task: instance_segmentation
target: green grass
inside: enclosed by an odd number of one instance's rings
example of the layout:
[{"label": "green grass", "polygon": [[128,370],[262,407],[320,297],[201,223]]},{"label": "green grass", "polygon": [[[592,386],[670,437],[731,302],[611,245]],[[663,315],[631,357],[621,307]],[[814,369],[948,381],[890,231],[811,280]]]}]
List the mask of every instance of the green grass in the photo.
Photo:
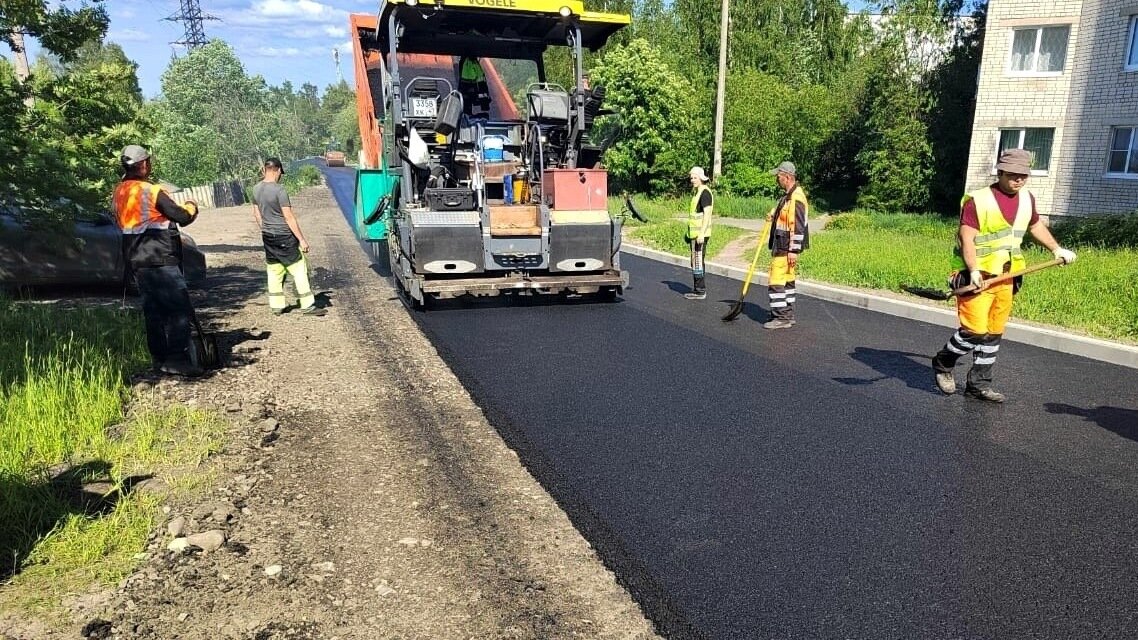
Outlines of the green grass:
[{"label": "green grass", "polygon": [[93,581],[112,585],[135,567],[134,555],[141,550],[159,514],[157,496],[130,492],[104,514],[83,511],[49,476],[51,468],[72,468],[75,483],[101,479],[118,485],[131,475],[157,475],[177,487],[181,477],[192,475],[202,460],[220,447],[224,426],[218,417],[177,406],[159,411],[124,411],[129,394],[125,375],[149,364],[138,313],[111,309],[60,309],[49,305],[21,304],[0,300],[0,577],[16,574],[0,590],[0,607],[36,610],[58,606],[61,593],[80,591]]},{"label": "green grass", "polygon": [[[902,285],[946,289],[946,279],[951,270],[951,252],[955,242],[956,220],[929,214],[881,214],[865,210],[833,215],[824,231],[811,234],[811,246],[798,267],[802,278],[848,286],[902,292]],[[1055,234],[1080,257],[1070,266],[1045,270],[1025,278],[1025,285],[1017,297],[1013,315],[1018,319],[1062,327],[1104,338],[1138,343],[1138,250],[1119,240],[1112,245],[1104,242],[1103,223],[1088,221],[1081,227],[1059,227]],[[634,199],[639,209],[651,219],[649,224],[633,225],[632,237],[637,241],[678,256],[689,253],[683,238],[684,222],[670,220],[677,201]],[[710,256],[716,255],[727,242],[745,233],[716,225],[712,244]],[[1025,247],[1029,264],[1050,260],[1050,253],[1028,242]],[[1131,224],[1135,216],[1123,217],[1122,222]],[[620,200],[614,200],[614,212],[620,211]],[[752,209],[762,210],[756,201]],[[1114,229],[1130,228],[1115,224]]]},{"label": "green grass", "polygon": [[[775,203],[773,199],[757,198],[746,198],[723,195],[716,195],[713,214],[720,217],[755,219],[765,217]],[[648,219],[650,224],[687,217],[690,206],[690,196],[685,198],[649,198],[633,195],[632,200],[637,209]],[[621,212],[623,205],[623,198],[617,196],[609,197],[609,210],[615,215]],[[629,218],[628,223],[633,226],[645,224]]]},{"label": "green grass", "polygon": [[[690,253],[689,246],[685,240],[687,226],[686,222],[669,221],[656,224],[646,225],[633,229],[631,234],[634,239],[656,249],[676,254],[685,255]],[[719,254],[725,246],[734,240],[750,232],[738,228],[713,225],[711,235],[705,257],[710,259]]]}]

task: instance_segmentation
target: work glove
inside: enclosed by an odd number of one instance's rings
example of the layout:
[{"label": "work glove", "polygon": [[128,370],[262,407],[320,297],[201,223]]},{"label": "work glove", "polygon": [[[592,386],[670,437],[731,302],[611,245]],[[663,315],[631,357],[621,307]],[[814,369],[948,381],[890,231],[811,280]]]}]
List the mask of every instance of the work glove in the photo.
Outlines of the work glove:
[{"label": "work glove", "polygon": [[1076,255],[1073,251],[1060,247],[1056,247],[1053,251],[1054,258],[1062,260],[1066,264],[1073,263],[1076,259]]},{"label": "work glove", "polygon": [[970,274],[970,285],[980,290],[983,286],[983,281],[982,272],[979,270],[971,270],[969,276]]},{"label": "work glove", "polygon": [[191,217],[196,217],[199,211],[198,206],[195,201],[187,200],[183,206],[189,210]]}]

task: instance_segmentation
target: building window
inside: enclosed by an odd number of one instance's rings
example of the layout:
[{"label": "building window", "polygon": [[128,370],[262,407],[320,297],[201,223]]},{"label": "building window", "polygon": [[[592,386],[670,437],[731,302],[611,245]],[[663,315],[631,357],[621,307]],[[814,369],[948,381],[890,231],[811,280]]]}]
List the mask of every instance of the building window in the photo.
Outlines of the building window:
[{"label": "building window", "polygon": [[1118,127],[1113,130],[1111,147],[1109,152],[1107,173],[1111,175],[1130,177],[1138,177],[1138,128],[1132,127]]},{"label": "building window", "polygon": [[1131,71],[1138,71],[1138,16],[1133,16],[1130,21],[1130,26],[1127,52],[1126,70]]},{"label": "building window", "polygon": [[1014,29],[1009,71],[1016,74],[1045,74],[1062,72],[1065,64],[1070,26],[1064,26]]},{"label": "building window", "polygon": [[1032,153],[1032,175],[1047,175],[1049,168],[1055,129],[1051,128],[1015,128],[1011,129],[1001,129],[997,156],[1005,150],[1015,148],[1024,149]]}]

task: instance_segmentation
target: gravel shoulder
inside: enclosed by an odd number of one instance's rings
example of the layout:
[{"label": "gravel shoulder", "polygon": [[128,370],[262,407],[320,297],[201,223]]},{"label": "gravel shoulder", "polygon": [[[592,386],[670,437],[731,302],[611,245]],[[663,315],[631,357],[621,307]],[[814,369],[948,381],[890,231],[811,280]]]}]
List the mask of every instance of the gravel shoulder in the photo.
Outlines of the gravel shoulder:
[{"label": "gravel shoulder", "polygon": [[[313,286],[330,313],[322,318],[268,312],[260,237],[246,207],[208,210],[187,230],[206,253],[211,270],[206,291],[195,294],[202,322],[217,332],[230,366],[197,381],[140,382],[135,391],[218,411],[231,419],[231,444],[210,464],[215,488],[192,504],[174,505],[152,540],[142,568],[115,591],[97,595],[80,613],[80,637],[217,639],[354,638],[653,638],[653,626],[547,492],[532,477],[468,395],[361,250],[326,187],[306,189],[292,200],[309,243]],[[214,532],[183,551],[169,551],[173,530],[182,536]],[[8,638],[39,637],[29,632],[9,631]]]}]

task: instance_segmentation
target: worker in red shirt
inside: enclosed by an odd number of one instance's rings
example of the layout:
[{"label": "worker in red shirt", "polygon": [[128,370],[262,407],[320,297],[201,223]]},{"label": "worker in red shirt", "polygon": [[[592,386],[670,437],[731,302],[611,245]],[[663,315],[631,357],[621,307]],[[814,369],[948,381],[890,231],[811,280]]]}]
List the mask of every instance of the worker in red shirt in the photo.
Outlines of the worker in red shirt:
[{"label": "worker in red shirt", "polygon": [[965,395],[994,403],[1004,402],[1007,396],[992,389],[992,370],[996,361],[1006,323],[1011,313],[1014,295],[1020,287],[1020,278],[990,286],[984,286],[984,280],[1002,273],[1020,271],[1026,266],[1020,243],[1027,232],[1067,265],[1076,259],[1075,253],[1061,247],[1040,219],[1033,194],[1025,188],[1031,169],[1031,153],[1021,149],[1008,149],[997,158],[997,183],[964,195],[962,202],[957,245],[954,255],[955,269],[950,286],[957,288],[971,284],[981,288],[978,293],[956,297],[959,328],[932,360],[936,385],[944,394],[953,394],[956,390],[953,368],[960,357],[973,353],[973,365],[968,374]]}]

